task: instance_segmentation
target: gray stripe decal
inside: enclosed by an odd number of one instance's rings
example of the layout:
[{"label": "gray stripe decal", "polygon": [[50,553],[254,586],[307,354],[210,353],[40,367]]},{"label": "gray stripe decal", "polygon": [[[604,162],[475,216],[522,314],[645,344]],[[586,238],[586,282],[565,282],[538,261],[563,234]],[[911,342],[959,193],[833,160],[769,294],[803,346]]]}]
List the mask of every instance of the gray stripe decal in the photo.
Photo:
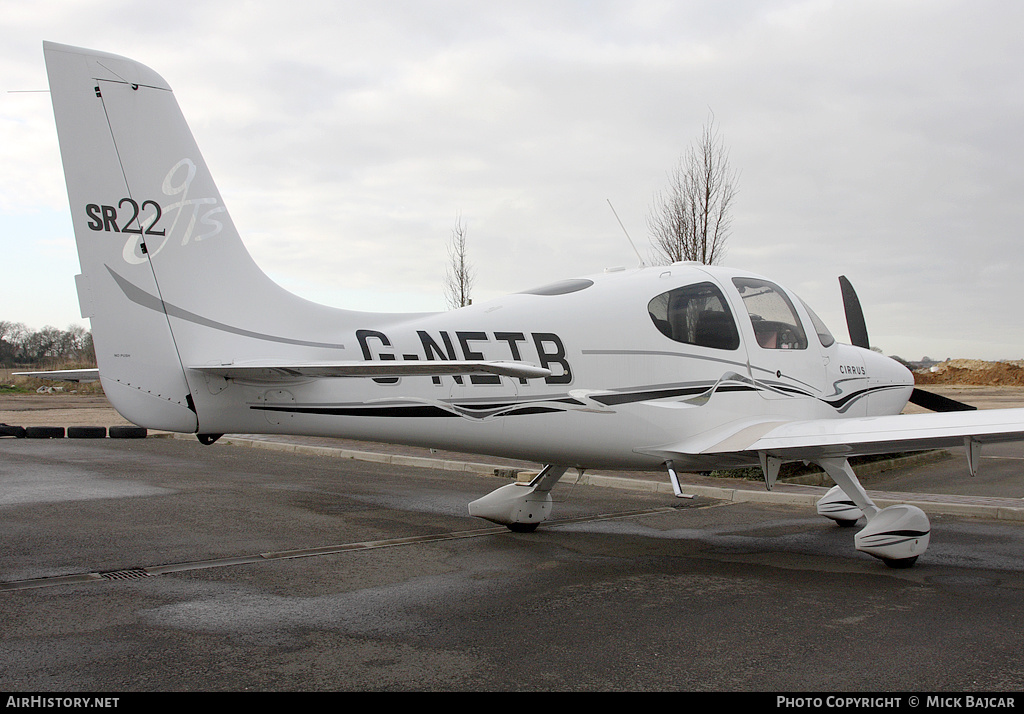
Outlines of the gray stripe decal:
[{"label": "gray stripe decal", "polygon": [[144,291],[116,273],[109,266],[105,265],[108,271],[129,300],[143,307],[180,319],[213,329],[254,339],[301,346],[334,349],[344,349],[344,345],[301,340],[276,336],[254,332],[215,321],[201,316],[163,301],[159,298]]},{"label": "gray stripe decal", "polygon": [[622,356],[639,355],[652,355],[676,357],[708,361],[743,368],[748,366],[746,362],[740,362],[695,354],[670,351],[640,350],[589,349],[585,349],[580,351],[582,354],[605,355],[618,355]]}]

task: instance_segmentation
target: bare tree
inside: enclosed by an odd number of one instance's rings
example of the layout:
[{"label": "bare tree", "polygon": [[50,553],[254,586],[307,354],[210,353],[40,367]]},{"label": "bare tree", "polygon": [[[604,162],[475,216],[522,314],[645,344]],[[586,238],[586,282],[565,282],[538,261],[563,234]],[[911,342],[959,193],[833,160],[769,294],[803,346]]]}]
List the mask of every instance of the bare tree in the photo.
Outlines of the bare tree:
[{"label": "bare tree", "polygon": [[728,153],[715,125],[713,113],[704,126],[699,140],[688,149],[669,176],[669,188],[656,194],[647,220],[653,252],[652,259],[654,263],[669,263],[679,261],[695,261],[705,264],[716,264],[723,259],[731,222],[731,209],[736,190],[737,174],[730,166]]},{"label": "bare tree", "polygon": [[684,167],[681,160],[669,175],[669,187],[664,191],[660,191],[655,194],[654,203],[647,219],[652,247],[652,263],[663,264],[692,259],[693,251],[690,243],[692,235],[690,212]]},{"label": "bare tree", "polygon": [[466,228],[459,213],[456,220],[448,246],[449,262],[445,280],[445,296],[449,309],[455,309],[471,304],[471,294],[473,285],[475,281],[475,273],[467,260],[466,243]]}]

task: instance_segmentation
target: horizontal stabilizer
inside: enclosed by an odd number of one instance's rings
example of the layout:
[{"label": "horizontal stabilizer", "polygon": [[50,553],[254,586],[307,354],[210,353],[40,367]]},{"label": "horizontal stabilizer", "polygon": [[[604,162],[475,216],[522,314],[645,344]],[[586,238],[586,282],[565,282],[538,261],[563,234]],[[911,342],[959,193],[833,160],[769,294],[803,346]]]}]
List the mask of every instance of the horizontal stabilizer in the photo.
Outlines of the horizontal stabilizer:
[{"label": "horizontal stabilizer", "polygon": [[551,375],[551,370],[522,362],[504,361],[488,361],[428,360],[424,361],[351,361],[328,363],[315,362],[298,364],[264,364],[192,366],[188,369],[224,378],[260,382],[278,382],[304,378],[330,378],[355,377],[390,378],[408,376],[431,376],[489,374],[528,379],[543,378]]},{"label": "horizontal stabilizer", "polygon": [[23,376],[33,378],[72,382],[92,382],[99,381],[99,372],[97,368],[85,369],[44,371],[24,372],[17,372],[12,374],[15,376]]}]

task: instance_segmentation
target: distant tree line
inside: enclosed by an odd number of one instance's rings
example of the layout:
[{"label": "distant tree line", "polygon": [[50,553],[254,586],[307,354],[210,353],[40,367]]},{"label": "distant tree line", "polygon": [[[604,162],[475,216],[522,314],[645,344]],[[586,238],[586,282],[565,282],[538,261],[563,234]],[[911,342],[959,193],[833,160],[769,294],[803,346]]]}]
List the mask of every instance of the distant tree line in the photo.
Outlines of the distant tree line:
[{"label": "distant tree line", "polygon": [[65,330],[50,326],[46,326],[39,330],[33,330],[20,323],[0,320],[0,367],[15,367],[28,365],[49,368],[62,364],[78,363],[86,365],[95,365],[95,354],[91,332],[80,326],[72,325]]}]

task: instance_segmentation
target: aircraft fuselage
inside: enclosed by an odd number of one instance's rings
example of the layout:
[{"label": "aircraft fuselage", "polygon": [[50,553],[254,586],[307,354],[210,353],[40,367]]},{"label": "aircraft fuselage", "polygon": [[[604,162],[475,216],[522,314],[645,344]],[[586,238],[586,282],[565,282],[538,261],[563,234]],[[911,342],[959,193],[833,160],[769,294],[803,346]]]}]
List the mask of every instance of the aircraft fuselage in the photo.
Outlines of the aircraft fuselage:
[{"label": "aircraft fuselage", "polygon": [[[502,360],[531,363],[550,370],[550,376],[534,379],[493,375],[473,375],[322,379],[297,378],[288,384],[189,376],[202,433],[274,432],[397,442],[589,467],[656,468],[663,459],[642,452],[649,447],[677,442],[749,417],[836,418],[900,413],[913,387],[912,374],[898,363],[869,351],[835,342],[799,299],[773,283],[745,272],[688,264],[608,272],[516,294],[446,313],[414,314],[375,322],[373,314],[339,312],[338,319],[349,324],[324,327],[341,338],[342,353],[332,357],[373,361]],[[721,323],[702,336],[698,322],[709,315]],[[791,313],[762,315],[753,310],[783,310]],[[747,291],[770,291],[744,298],[737,284]]]}]

